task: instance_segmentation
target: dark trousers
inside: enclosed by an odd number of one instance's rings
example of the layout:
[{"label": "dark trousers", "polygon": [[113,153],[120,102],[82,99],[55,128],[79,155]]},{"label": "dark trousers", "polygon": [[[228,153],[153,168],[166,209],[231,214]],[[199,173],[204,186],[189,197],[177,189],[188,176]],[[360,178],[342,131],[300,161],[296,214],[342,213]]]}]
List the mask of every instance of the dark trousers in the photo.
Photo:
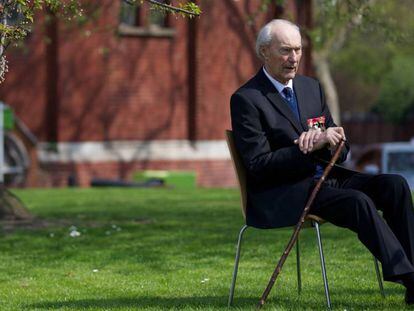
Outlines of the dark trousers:
[{"label": "dark trousers", "polygon": [[[401,283],[401,275],[414,272],[414,213],[411,193],[407,183],[404,178],[398,175],[387,174],[373,175],[359,173],[345,180],[328,180],[326,185],[322,186],[311,209],[311,213],[321,217],[338,226],[348,228],[357,233],[359,239],[382,264],[384,280]],[[382,218],[376,211],[381,210],[383,214]]]}]

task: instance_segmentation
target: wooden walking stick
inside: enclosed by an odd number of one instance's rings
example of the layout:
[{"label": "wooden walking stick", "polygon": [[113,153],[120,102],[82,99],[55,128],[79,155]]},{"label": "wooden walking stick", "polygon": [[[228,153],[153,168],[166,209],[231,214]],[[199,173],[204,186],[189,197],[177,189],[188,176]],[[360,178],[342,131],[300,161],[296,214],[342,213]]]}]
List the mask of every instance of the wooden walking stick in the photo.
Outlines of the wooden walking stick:
[{"label": "wooden walking stick", "polygon": [[346,141],[341,140],[340,144],[332,157],[328,165],[325,169],[322,176],[318,181],[309,198],[306,204],[302,214],[297,224],[289,242],[278,263],[271,277],[267,286],[262,295],[262,296],[257,306],[258,310],[263,306],[275,282],[277,277],[280,273],[283,265],[298,238],[299,233],[308,214],[311,206],[322,184],[325,180],[337,160],[344,145]]}]

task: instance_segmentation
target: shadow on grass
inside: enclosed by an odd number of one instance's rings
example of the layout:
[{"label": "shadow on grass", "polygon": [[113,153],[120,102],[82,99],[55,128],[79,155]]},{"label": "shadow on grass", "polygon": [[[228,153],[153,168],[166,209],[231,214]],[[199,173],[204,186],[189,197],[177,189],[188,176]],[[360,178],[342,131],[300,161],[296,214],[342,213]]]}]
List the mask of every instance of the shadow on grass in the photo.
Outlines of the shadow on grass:
[{"label": "shadow on grass", "polygon": [[[173,298],[163,297],[135,297],[103,298],[60,301],[52,301],[26,305],[26,308],[54,309],[67,308],[75,310],[83,310],[86,308],[102,308],[106,310],[131,307],[142,309],[143,308],[160,308],[164,309],[171,308],[198,307],[210,307],[222,308],[227,307],[227,301],[228,297],[217,297],[208,296],[204,297],[177,297]],[[250,306],[254,307],[258,300],[255,296],[248,298],[241,298],[237,299],[237,306]]]},{"label": "shadow on grass", "polygon": [[[103,298],[57,301],[48,301],[24,306],[29,309],[53,309],[68,308],[72,310],[83,310],[87,308],[101,308],[107,310],[123,308],[137,308],[142,309],[146,308],[171,309],[191,308],[226,309],[228,296],[211,296],[195,297],[131,297]],[[378,295],[378,299],[369,299],[365,300],[361,297],[367,294],[367,297],[375,296],[376,290],[359,290],[354,292],[353,289],[344,293],[331,295],[333,308],[343,306],[350,307],[357,310],[369,309],[374,310],[381,306],[382,302],[386,303],[388,308],[397,309],[402,306],[400,303],[390,303],[387,299],[383,299]],[[267,300],[267,306],[273,308],[277,307],[286,310],[296,310],[300,309],[321,310],[326,310],[326,300],[321,296],[317,298],[302,297],[298,295],[293,297],[272,297]],[[234,300],[233,308],[255,309],[260,297],[239,297]],[[391,290],[395,295],[397,291]],[[348,295],[356,299],[350,299]],[[387,294],[392,294],[388,291]]]}]

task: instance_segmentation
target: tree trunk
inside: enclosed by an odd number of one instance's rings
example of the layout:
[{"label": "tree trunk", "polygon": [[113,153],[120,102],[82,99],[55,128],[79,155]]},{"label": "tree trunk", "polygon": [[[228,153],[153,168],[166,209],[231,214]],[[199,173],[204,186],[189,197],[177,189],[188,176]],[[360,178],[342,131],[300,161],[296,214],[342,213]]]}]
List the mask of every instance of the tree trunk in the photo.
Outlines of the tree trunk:
[{"label": "tree trunk", "polygon": [[339,101],[336,87],[331,74],[330,67],[326,54],[314,51],[313,54],[313,61],[315,68],[316,74],[324,90],[325,95],[327,104],[329,108],[334,121],[339,126],[341,122],[340,117],[340,112]]},{"label": "tree trunk", "polygon": [[0,221],[6,220],[11,221],[9,220],[18,221],[32,221],[34,218],[32,214],[26,208],[21,200],[11,192],[7,190],[7,189],[4,185],[0,185]]}]

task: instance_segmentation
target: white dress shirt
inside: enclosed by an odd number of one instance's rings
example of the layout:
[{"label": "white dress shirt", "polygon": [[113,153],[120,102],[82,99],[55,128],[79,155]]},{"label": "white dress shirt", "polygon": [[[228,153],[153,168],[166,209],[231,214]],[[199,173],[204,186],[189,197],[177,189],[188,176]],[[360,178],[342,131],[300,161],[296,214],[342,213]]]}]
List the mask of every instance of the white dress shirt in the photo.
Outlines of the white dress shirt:
[{"label": "white dress shirt", "polygon": [[274,86],[280,94],[282,97],[286,99],[285,94],[284,96],[283,90],[286,86],[287,87],[291,88],[293,92],[293,82],[291,78],[286,85],[283,84],[275,79],[266,71],[265,67],[263,67],[263,70],[265,74],[270,81]]}]

